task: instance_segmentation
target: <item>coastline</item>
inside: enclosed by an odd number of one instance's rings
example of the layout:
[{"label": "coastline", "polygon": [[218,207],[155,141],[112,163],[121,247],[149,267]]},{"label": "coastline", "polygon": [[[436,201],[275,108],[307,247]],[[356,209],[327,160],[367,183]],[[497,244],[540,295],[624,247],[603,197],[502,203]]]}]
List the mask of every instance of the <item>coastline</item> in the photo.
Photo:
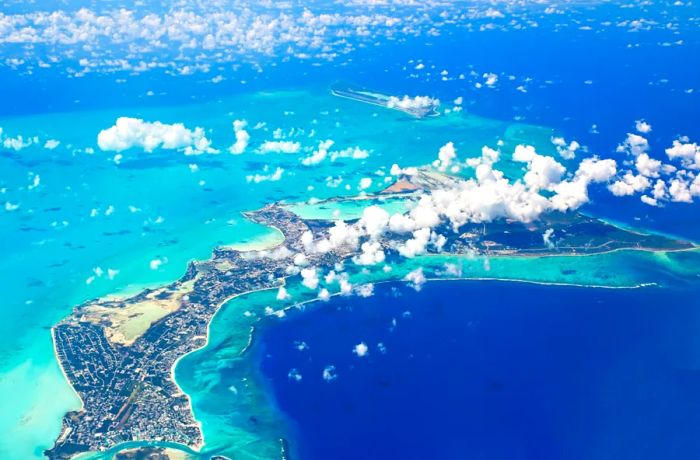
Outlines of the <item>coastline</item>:
[{"label": "coastline", "polygon": [[[443,281],[460,282],[480,281],[487,282],[521,283],[538,285],[598,289],[639,289],[649,287],[659,287],[658,283],[641,283],[634,285],[621,286],[605,285],[598,285],[577,283],[552,282],[511,278],[489,277],[478,276],[476,277],[433,277],[425,277],[426,282],[439,282]],[[300,301],[276,311],[285,311],[296,309],[301,309],[300,307],[317,302],[325,303],[327,300],[316,298]],[[402,278],[397,277],[375,281],[370,281],[361,284],[369,284],[378,285],[394,283],[399,283],[410,284],[410,282]],[[329,295],[329,298],[357,295],[352,293],[348,294],[337,292]],[[255,330],[251,330],[251,337],[255,332]],[[254,342],[251,338],[249,342]]]},{"label": "coastline", "polygon": [[262,235],[249,241],[240,243],[235,243],[216,246],[215,249],[234,250],[241,252],[247,252],[267,250],[278,246],[284,242],[284,236],[280,229],[273,226],[267,226],[273,233],[266,235]]},{"label": "coastline", "polygon": [[[504,259],[508,258],[517,259],[544,258],[567,257],[587,257],[607,255],[619,252],[625,252],[634,253],[638,252],[655,254],[666,253],[700,252],[700,246],[696,245],[695,246],[686,248],[670,248],[666,249],[644,248],[616,248],[604,251],[585,253],[557,253],[527,254],[512,253],[496,254],[474,254],[471,258],[499,258]],[[419,257],[444,257],[447,253],[425,253]],[[460,255],[468,256],[468,254],[462,254]]]},{"label": "coastline", "polygon": [[[635,289],[640,289],[650,287],[658,287],[657,283],[642,283],[635,285],[624,286],[600,285],[591,285],[576,283],[565,283],[538,281],[519,279],[491,277],[426,277],[426,281],[435,282],[469,282],[474,281],[481,282],[504,283],[521,283],[545,286],[553,286],[590,289],[612,289],[616,290]],[[311,308],[324,308],[324,304],[328,303],[328,299],[321,299],[317,297],[314,298],[295,302],[258,320],[281,318],[281,316],[274,314],[280,311],[286,312],[290,311],[299,310],[300,314],[304,314],[304,308],[308,305],[316,305]],[[256,335],[262,332],[260,329],[253,326],[249,331],[248,342],[250,346],[243,350],[243,352],[248,352],[257,344]],[[397,284],[409,285],[409,282],[397,276],[387,279],[369,282],[376,285]],[[339,292],[335,292],[328,297],[333,298],[347,296],[356,296],[356,293],[345,294]],[[273,404],[273,409],[281,418],[286,419],[288,416]],[[291,441],[283,437],[280,439],[289,445]],[[268,389],[263,388],[263,391],[271,391]]]},{"label": "coastline", "polygon": [[684,240],[694,244],[696,247],[700,247],[700,243],[686,237],[658,230],[651,229],[644,227],[635,227],[631,225],[614,219],[594,216],[581,212],[585,215],[600,220],[600,221],[618,228],[640,235],[657,235],[671,239]]},{"label": "coastline", "polygon": [[[215,312],[207,324],[205,342],[200,346],[177,358],[171,367],[170,376],[172,381],[178,389],[188,400],[190,414],[195,421],[202,436],[201,443],[194,445],[182,445],[182,447],[199,453],[206,445],[202,422],[195,415],[191,395],[184,391],[177,380],[175,370],[182,359],[207,347],[211,341],[211,327],[214,320],[221,312],[226,304],[234,299],[259,292],[270,291],[279,287],[269,287],[238,293],[225,299],[217,305]],[[642,283],[634,285],[621,286],[558,282],[553,282],[512,278],[480,276],[456,276],[447,277],[432,276],[424,278],[429,282],[449,281],[480,281],[524,283],[530,284],[599,289],[637,289],[645,287],[659,286],[655,283]],[[604,253],[582,254],[567,254],[531,256],[523,256],[522,259],[530,259],[534,257],[569,257],[592,256],[624,251],[633,253],[642,249],[615,249]],[[368,280],[365,284],[370,283],[374,284],[407,283],[403,279],[404,271],[398,270],[387,279],[382,279],[375,281]],[[326,301],[315,297],[310,299],[294,302],[278,311],[285,311],[299,309],[308,304],[319,302],[321,306]],[[52,327],[52,340],[55,358],[59,361],[61,372],[73,391],[81,402],[81,411],[85,407],[82,399],[69,382],[58,356]],[[241,350],[240,354],[247,352],[254,344],[254,339],[257,329],[252,325],[248,332],[248,345]],[[463,254],[426,254],[419,257],[427,258],[444,257],[458,259],[469,256]],[[330,297],[348,295],[336,291]],[[697,251],[698,248],[679,249],[679,251]],[[656,253],[660,251],[647,250],[646,252]],[[501,258],[509,256],[494,256],[494,258]],[[119,448],[116,444],[112,449]],[[514,258],[520,257],[510,256]]]},{"label": "coastline", "polygon": [[[444,278],[434,277],[426,277],[424,280],[433,282],[446,281],[478,281],[489,282],[520,283],[547,286],[572,287],[580,288],[601,289],[639,289],[647,287],[658,287],[658,283],[642,283],[634,285],[623,286],[603,285],[599,285],[576,283],[550,282],[531,280],[509,278],[487,277],[448,277]],[[385,280],[376,284],[394,282],[397,280]]]},{"label": "coastline", "polygon": [[183,390],[183,389],[177,381],[175,370],[179,362],[184,358],[192,354],[205,348],[209,345],[211,338],[211,325],[214,319],[219,313],[225,304],[236,298],[257,292],[261,292],[276,289],[276,287],[269,287],[245,292],[234,295],[222,301],[216,308],[214,313],[207,324],[206,331],[206,336],[204,344],[197,348],[192,350],[176,359],[171,368],[171,379],[181,393],[186,396],[189,404],[189,409],[193,419],[194,419],[198,426],[202,437],[202,442],[195,446],[187,446],[198,452],[206,445],[204,433],[202,429],[202,422],[195,417],[191,396]]},{"label": "coastline", "polygon": [[[50,330],[53,353],[54,358],[61,372],[63,379],[74,395],[80,403],[80,407],[74,411],[81,412],[85,410],[85,403],[80,395],[71,383],[64,368],[60,359],[59,359],[55,336],[55,326],[52,326]],[[55,438],[55,442],[57,442],[66,436],[70,434],[70,429],[65,428],[63,422],[64,415],[61,419],[61,427],[57,437]]]},{"label": "coastline", "polygon": [[[179,362],[184,358],[207,347],[210,342],[211,335],[210,330],[213,319],[218,315],[224,305],[235,298],[259,292],[276,289],[276,287],[263,288],[236,294],[222,301],[217,307],[206,327],[206,338],[204,344],[181,356],[173,363],[170,374],[171,380],[178,389],[187,399],[190,413],[198,428],[202,437],[202,441],[194,445],[190,445],[168,442],[167,444],[172,447],[179,446],[187,453],[188,450],[199,454],[206,444],[204,432],[202,428],[202,422],[195,415],[191,395],[184,391],[178,382],[176,377],[175,370]],[[84,452],[78,455],[75,459],[84,458],[89,458],[93,455],[101,455],[113,450],[117,452],[129,448],[129,443],[144,443],[144,445],[157,445],[161,441],[145,440],[138,441],[127,441],[116,445],[104,451],[94,451]],[[81,402],[81,412],[85,406],[82,399],[70,383],[62,367],[58,358],[57,352],[54,339],[54,355],[68,384]],[[53,326],[51,331],[53,337]]]},{"label": "coastline", "polygon": [[[58,351],[56,345],[55,334],[55,330],[53,325],[50,330],[51,334],[53,352],[55,360],[58,364],[62,374],[65,381],[71,389],[71,390],[75,395],[80,402],[80,407],[77,411],[83,411],[85,406],[83,400],[79,394],[72,385],[58,356]],[[63,433],[62,431],[59,435],[59,438]]]},{"label": "coastline", "polygon": [[[182,359],[207,347],[211,342],[211,327],[215,317],[217,318],[224,305],[236,298],[260,292],[278,289],[279,285],[235,293],[216,304],[213,313],[206,323],[204,344],[177,357],[169,369],[170,379],[180,393],[185,396],[189,407],[189,412],[201,436],[201,441],[193,445],[182,444],[183,447],[199,453],[206,447],[202,421],[195,416],[191,395],[185,392],[178,382],[175,373],[176,367]],[[421,259],[426,261],[438,257],[455,260],[466,259],[476,260],[481,259],[500,259],[523,260],[537,258],[597,256],[620,252],[635,253],[635,252],[660,253],[683,251],[696,251],[700,248],[695,245],[689,248],[668,249],[640,248],[642,247],[617,248],[601,252],[565,254],[483,254],[473,257],[466,253],[449,253],[425,254],[415,258],[421,267]],[[425,279],[429,281],[489,281],[518,282],[545,285],[597,288],[630,289],[656,285],[656,283],[640,283],[636,285],[621,286],[534,280],[479,275],[479,276],[438,277],[432,276]],[[383,272],[389,278],[372,281],[371,276],[382,275],[381,271],[374,272],[367,281],[358,281],[356,285],[371,283],[381,284],[403,281],[403,276],[410,271],[410,264],[397,263],[397,271]],[[277,311],[284,311],[294,308],[299,308],[306,304],[324,300],[316,297],[293,303]],[[255,325],[248,330],[248,342],[239,353],[242,354],[254,345]],[[55,359],[59,360],[54,333],[55,326],[51,328]],[[213,251],[213,256],[205,261],[212,261],[217,250],[227,249],[227,246],[216,246]],[[265,248],[272,248],[284,243],[284,238],[281,242],[276,240],[273,244],[267,244]],[[266,228],[271,228],[283,235],[282,231],[274,225],[264,224]],[[101,453],[119,448],[118,444],[104,451],[96,451]],[[255,251],[253,248],[246,251],[237,250],[241,254]],[[60,366],[65,379],[69,382],[63,366]],[[288,276],[284,276],[280,285],[285,285]],[[84,403],[78,394],[81,404],[81,410],[84,410]],[[339,291],[330,296],[344,295]],[[245,218],[249,217],[247,212],[242,214]],[[71,390],[77,393],[71,384]],[[342,260],[352,260],[348,257]],[[364,200],[372,197],[363,197]],[[408,261],[413,259],[400,259]]]}]

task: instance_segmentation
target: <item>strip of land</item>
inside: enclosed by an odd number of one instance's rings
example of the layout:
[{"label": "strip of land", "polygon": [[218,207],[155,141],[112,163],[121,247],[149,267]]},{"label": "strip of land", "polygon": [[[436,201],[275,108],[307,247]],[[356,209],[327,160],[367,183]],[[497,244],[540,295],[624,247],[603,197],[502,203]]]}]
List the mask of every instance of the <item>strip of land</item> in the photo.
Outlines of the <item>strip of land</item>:
[{"label": "strip of land", "polygon": [[[164,441],[177,443],[199,450],[203,442],[201,427],[194,418],[188,396],[182,392],[174,381],[172,371],[177,360],[206,344],[209,323],[219,307],[233,297],[258,290],[276,288],[284,284],[296,255],[305,253],[301,235],[311,231],[315,240],[327,238],[334,222],[323,220],[304,220],[278,203],[245,215],[249,220],[278,229],[285,238],[277,249],[263,253],[219,248],[208,261],[192,262],[181,279],[164,287],[146,290],[132,297],[123,299],[100,299],[77,306],[69,316],[53,327],[53,334],[57,357],[68,380],[83,402],[83,408],[65,415],[61,432],[55,444],[46,454],[52,459],[69,459],[80,453],[106,450],[127,441]],[[630,231],[581,214],[549,214],[532,223],[500,221],[484,224],[467,224],[455,231],[447,226],[435,230],[447,237],[440,253],[460,257],[486,256],[494,258],[502,257],[600,254],[623,249],[666,252],[694,249],[693,243],[657,235]],[[306,254],[308,265],[327,270],[357,255],[357,248],[341,246],[327,252]],[[400,260],[397,249],[410,235],[388,232],[377,239],[389,263]],[[447,180],[430,174],[399,178],[411,187],[395,187],[395,192],[428,189]],[[545,232],[553,239],[543,238]]]}]

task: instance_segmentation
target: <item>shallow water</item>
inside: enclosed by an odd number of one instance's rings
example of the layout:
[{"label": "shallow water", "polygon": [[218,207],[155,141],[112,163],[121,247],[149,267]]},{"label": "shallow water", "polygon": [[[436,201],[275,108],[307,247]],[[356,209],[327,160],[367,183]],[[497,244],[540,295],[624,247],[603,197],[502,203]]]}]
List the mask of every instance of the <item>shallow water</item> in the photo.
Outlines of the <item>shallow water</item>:
[{"label": "shallow water", "polygon": [[[395,163],[405,166],[429,164],[445,141],[454,141],[461,158],[478,155],[482,145],[504,140],[506,153],[519,141],[537,145],[539,153],[553,153],[549,138],[553,132],[581,141],[591,153],[609,157],[636,119],[645,118],[655,126],[650,141],[656,157],[680,134],[698,140],[698,74],[688,67],[700,45],[696,29],[681,28],[684,46],[656,46],[663,41],[679,39],[676,29],[631,33],[622,28],[602,31],[605,40],[591,40],[591,32],[574,26],[552,37],[551,25],[564,19],[556,15],[537,17],[543,27],[527,30],[471,32],[458,29],[426,40],[424,36],[361,49],[341,63],[312,66],[296,62],[226,73],[227,79],[217,86],[200,74],[177,77],[153,73],[137,76],[88,74],[82,78],[67,78],[56,69],[17,74],[5,65],[0,68],[4,96],[0,124],[6,135],[61,140],[61,146],[52,151],[31,147],[18,153],[0,152],[2,201],[20,204],[18,211],[0,213],[0,276],[4,287],[0,327],[0,393],[12,396],[12,403],[0,411],[0,457],[11,459],[38,458],[56,437],[64,411],[78,407],[78,401],[62,377],[52,352],[49,327],[69,313],[72,306],[93,298],[171,281],[182,274],[189,260],[208,257],[215,245],[239,242],[247,245],[273,242],[274,234],[242,219],[239,212],[281,199],[293,202],[358,193],[359,180]],[[697,276],[694,253],[565,261],[544,260],[524,272],[516,260],[491,261],[491,275],[501,277],[627,286]],[[187,157],[175,152],[128,152],[118,166],[105,152],[85,153],[86,148],[95,148],[97,132],[112,125],[119,115],[203,127],[222,155],[209,157]],[[341,76],[390,92],[439,96],[447,106],[456,96],[464,96],[467,113],[418,122],[401,114],[330,97],[327,87]],[[607,192],[592,192],[591,210],[597,214],[699,240],[698,205],[670,205],[662,209],[649,209],[635,197],[612,200]],[[371,151],[368,160],[327,162],[315,168],[300,167],[298,156],[258,155],[253,151],[277,129],[310,149],[323,139],[334,139],[338,148],[358,146]],[[249,151],[237,158],[224,152],[233,141],[232,120],[248,119],[252,139]],[[491,72],[502,74],[497,88],[476,90],[472,81],[439,78],[443,67],[452,75]],[[260,173],[265,165],[286,169],[282,181],[247,185],[245,175]],[[224,413],[217,424],[204,425],[205,434],[215,445],[232,431]],[[641,14],[665,24],[667,16],[647,8],[629,10],[632,19]],[[464,264],[472,273],[487,275],[482,259]],[[430,71],[413,78],[415,59],[422,58]],[[200,369],[199,377],[216,381],[216,366]],[[685,8],[669,7],[670,15],[692,15],[692,4]],[[229,407],[211,392],[213,411]],[[512,122],[515,118],[550,127],[540,128]],[[374,176],[371,192],[382,188],[381,176]],[[39,174],[42,184],[30,190],[34,174]],[[595,12],[607,18],[612,5]],[[655,259],[653,271],[644,270],[650,258]],[[520,169],[505,165],[508,173],[517,175]],[[162,262],[154,271],[149,266],[154,259]],[[108,269],[119,270],[112,278],[106,275]],[[206,392],[192,398],[204,401]],[[253,131],[256,122],[267,126]],[[97,267],[106,273],[96,277]]]}]

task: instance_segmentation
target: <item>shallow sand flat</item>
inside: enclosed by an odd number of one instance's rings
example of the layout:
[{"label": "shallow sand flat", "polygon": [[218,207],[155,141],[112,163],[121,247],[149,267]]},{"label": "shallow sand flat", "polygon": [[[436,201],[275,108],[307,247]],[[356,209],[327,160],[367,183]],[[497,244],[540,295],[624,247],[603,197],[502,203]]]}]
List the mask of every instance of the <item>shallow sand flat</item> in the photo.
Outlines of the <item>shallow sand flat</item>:
[{"label": "shallow sand flat", "polygon": [[224,245],[221,248],[235,250],[243,252],[248,251],[257,251],[270,249],[281,244],[284,240],[283,234],[278,230],[274,228],[270,228],[268,232],[264,234],[251,239],[247,241],[245,241]]},{"label": "shallow sand flat", "polygon": [[144,299],[137,302],[120,302],[116,305],[106,305],[99,302],[86,308],[79,319],[83,321],[105,325],[105,335],[111,342],[129,346],[148,329],[155,322],[180,308],[183,298],[192,291],[195,280],[177,284],[176,289],[164,288],[154,290],[145,295]]}]

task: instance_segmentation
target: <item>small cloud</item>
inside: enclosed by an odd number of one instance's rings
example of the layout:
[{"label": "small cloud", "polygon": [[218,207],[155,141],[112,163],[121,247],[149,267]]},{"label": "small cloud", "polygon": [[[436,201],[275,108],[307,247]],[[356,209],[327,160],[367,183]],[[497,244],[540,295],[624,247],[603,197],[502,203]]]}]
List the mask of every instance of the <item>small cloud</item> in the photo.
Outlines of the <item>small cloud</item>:
[{"label": "small cloud", "polygon": [[61,141],[50,139],[46,141],[44,145],[44,148],[48,150],[52,150],[58,147]]},{"label": "small cloud", "polygon": [[369,351],[368,346],[363,342],[362,342],[358,344],[353,348],[353,352],[359,357],[366,357]]},{"label": "small cloud", "polygon": [[408,282],[416,291],[420,291],[423,285],[426,281],[422,267],[420,267],[408,273],[403,279]]},{"label": "small cloud", "polygon": [[280,287],[276,296],[276,299],[284,301],[285,300],[291,299],[291,295],[288,292],[284,286],[280,286]]},{"label": "small cloud", "polygon": [[288,375],[288,379],[291,381],[296,382],[301,382],[302,378],[302,377],[301,373],[296,369],[294,368],[289,371]]},{"label": "small cloud", "polygon": [[149,266],[151,270],[158,270],[164,263],[168,263],[166,258],[157,258],[155,259],[154,259],[149,262]]},{"label": "small cloud", "polygon": [[332,382],[336,380],[338,378],[335,366],[331,365],[327,365],[323,370],[322,375],[323,379],[327,382]]},{"label": "small cloud", "polygon": [[648,133],[652,131],[652,127],[650,124],[643,120],[637,120],[635,124],[635,129],[639,132],[644,134]]}]

